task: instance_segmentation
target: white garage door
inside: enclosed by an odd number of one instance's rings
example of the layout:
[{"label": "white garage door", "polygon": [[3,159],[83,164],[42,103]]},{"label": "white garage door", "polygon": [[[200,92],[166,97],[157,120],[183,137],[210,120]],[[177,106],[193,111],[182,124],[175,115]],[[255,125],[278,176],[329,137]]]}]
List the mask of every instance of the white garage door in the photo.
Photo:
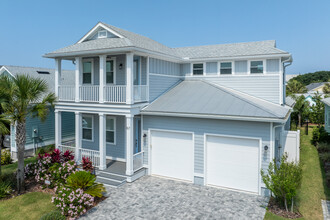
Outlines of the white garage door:
[{"label": "white garage door", "polygon": [[211,136],[207,136],[206,147],[206,172],[207,178],[206,180],[208,185],[212,185],[234,189],[258,193],[259,177],[259,140],[255,139],[251,139],[231,137]]},{"label": "white garage door", "polygon": [[189,181],[192,181],[193,175],[193,145],[192,134],[188,133],[175,132],[159,131],[151,131],[151,170],[152,174],[173,178]]}]

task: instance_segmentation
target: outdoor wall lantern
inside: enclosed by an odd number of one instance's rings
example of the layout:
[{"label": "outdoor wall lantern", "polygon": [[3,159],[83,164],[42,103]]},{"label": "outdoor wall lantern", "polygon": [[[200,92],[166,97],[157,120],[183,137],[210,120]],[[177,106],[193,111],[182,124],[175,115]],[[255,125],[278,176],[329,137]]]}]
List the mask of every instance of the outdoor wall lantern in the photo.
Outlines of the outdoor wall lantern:
[{"label": "outdoor wall lantern", "polygon": [[264,147],[265,152],[266,151],[268,150],[268,146],[266,144]]},{"label": "outdoor wall lantern", "polygon": [[119,65],[119,69],[121,70],[123,68],[123,64],[121,62]]}]

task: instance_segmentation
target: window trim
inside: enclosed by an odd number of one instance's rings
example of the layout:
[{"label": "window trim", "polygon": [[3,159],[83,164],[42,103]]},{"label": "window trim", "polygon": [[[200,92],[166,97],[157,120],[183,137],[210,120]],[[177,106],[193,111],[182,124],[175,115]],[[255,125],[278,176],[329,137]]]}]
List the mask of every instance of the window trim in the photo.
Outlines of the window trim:
[{"label": "window trim", "polygon": [[[258,75],[256,74],[263,75],[267,72],[265,71],[266,69],[266,64],[265,66],[266,60],[262,59],[257,59],[255,60],[249,60],[248,63],[248,75],[253,75],[255,74]],[[263,68],[263,72],[261,73],[251,73],[251,62],[255,62],[253,61],[261,61],[262,63]]]},{"label": "window trim", "polygon": [[[107,30],[99,30],[98,33],[98,38],[107,38],[108,36]],[[100,32],[105,32],[105,36],[100,36]]]},{"label": "window trim", "polygon": [[106,70],[105,79],[105,84],[108,85],[116,85],[116,57],[109,57],[111,58],[107,58],[106,61],[107,63],[107,61],[111,61],[112,59],[113,63],[113,66],[114,70],[113,68],[114,76],[113,83],[107,83],[107,78],[106,80],[107,72]]},{"label": "window trim", "polygon": [[[219,74],[220,75],[224,76],[225,75],[234,75],[233,72],[234,74],[233,63],[235,62],[231,61],[220,61],[219,64],[218,68]],[[231,73],[229,74],[221,74],[221,64],[224,63],[231,63],[231,67],[230,70],[231,68]]]},{"label": "window trim", "polygon": [[[82,62],[82,75],[81,84],[84,85],[94,85],[94,59],[90,58],[88,59],[83,59]],[[91,83],[83,83],[83,78],[84,70],[83,65],[84,67],[84,62],[91,62]]]},{"label": "window trim", "polygon": [[[83,141],[95,142],[94,141],[94,116],[89,114],[82,114],[81,121],[82,125],[81,123],[81,137]],[[92,129],[91,127],[92,133],[92,137],[91,141],[90,139],[84,139],[83,134],[83,128],[84,130],[83,123],[83,117],[88,117],[92,118]],[[87,129],[91,129],[89,128],[84,128]]]},{"label": "window trim", "polygon": [[[206,62],[193,62],[195,63],[191,63],[191,76],[201,76],[205,76],[205,74]],[[197,74],[195,75],[194,72],[194,64],[202,64],[203,66],[203,70],[202,68],[203,72],[202,74]]]},{"label": "window trim", "polygon": [[[106,116],[106,122],[108,118],[109,119],[113,119],[114,123],[114,131],[113,129],[114,135],[114,141],[113,143],[111,142],[107,142],[106,140],[106,144],[115,145],[116,145],[116,117],[112,116]],[[107,130],[107,126],[105,126],[105,131],[106,131],[105,133],[108,131],[112,131],[111,130]],[[105,140],[106,138],[107,140],[106,136],[105,134]]]}]

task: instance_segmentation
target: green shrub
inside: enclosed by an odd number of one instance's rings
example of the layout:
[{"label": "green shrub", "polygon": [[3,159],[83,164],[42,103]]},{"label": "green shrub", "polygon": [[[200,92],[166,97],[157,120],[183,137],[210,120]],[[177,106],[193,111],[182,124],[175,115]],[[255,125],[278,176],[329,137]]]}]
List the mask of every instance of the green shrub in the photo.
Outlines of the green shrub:
[{"label": "green shrub", "polygon": [[5,149],[1,150],[1,165],[5,165],[13,163],[12,162],[11,154],[9,149]]},{"label": "green shrub", "polygon": [[311,139],[312,144],[316,146],[319,141],[320,137],[320,132],[318,127],[314,127],[313,129],[312,136],[312,141]]},{"label": "green shrub", "polygon": [[321,161],[325,162],[323,163],[330,162],[330,152],[324,152],[319,154]]},{"label": "green shrub", "polygon": [[0,175],[0,182],[4,182],[11,183],[12,188],[15,188],[16,186],[16,177],[15,173],[7,173],[9,174],[4,174]]},{"label": "green shrub", "polygon": [[330,144],[329,144],[325,142],[322,142],[318,144],[317,147],[318,151],[321,152],[329,152],[330,150]]},{"label": "green shrub", "polygon": [[67,179],[67,187],[69,187],[73,189],[73,190],[80,189],[81,189],[86,193],[94,197],[102,197],[102,192],[106,192],[104,187],[103,184],[100,184],[95,182],[96,178],[95,175],[91,174],[90,172],[84,171],[79,171],[70,175]]},{"label": "green shrub", "polygon": [[40,155],[38,154],[43,155],[45,154],[45,150],[42,146],[42,148],[38,148],[36,152],[36,155]]},{"label": "green shrub", "polygon": [[1,181],[0,184],[0,199],[3,198],[7,197],[12,191],[11,183],[7,181]]},{"label": "green shrub", "polygon": [[293,212],[294,199],[297,193],[297,189],[299,188],[301,184],[302,174],[302,170],[301,165],[296,163],[287,161],[288,156],[286,152],[281,159],[280,164],[277,163],[275,159],[270,163],[268,168],[267,173],[261,170],[262,179],[266,186],[273,194],[277,203],[282,206],[288,211],[288,207],[291,206],[291,212]]},{"label": "green shrub", "polygon": [[328,132],[326,131],[324,127],[315,127],[313,128],[313,132],[312,141],[311,139],[312,144],[316,146],[318,143],[323,142],[330,143],[330,136]]},{"label": "green shrub", "polygon": [[51,144],[53,145],[49,145],[45,147],[45,150],[47,153],[52,152],[55,150],[55,145]]},{"label": "green shrub", "polygon": [[62,215],[60,211],[56,210],[51,212],[50,212],[44,215],[39,219],[41,220],[66,220],[66,217]]}]

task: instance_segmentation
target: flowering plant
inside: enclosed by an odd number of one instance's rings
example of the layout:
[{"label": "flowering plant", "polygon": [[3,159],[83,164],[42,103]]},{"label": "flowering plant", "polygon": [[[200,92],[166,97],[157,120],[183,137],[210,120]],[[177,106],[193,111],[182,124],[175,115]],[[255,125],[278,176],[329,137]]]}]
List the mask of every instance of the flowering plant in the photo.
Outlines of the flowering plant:
[{"label": "flowering plant", "polygon": [[76,161],[69,161],[62,163],[63,164],[57,163],[53,164],[49,169],[49,173],[51,177],[52,183],[51,187],[52,186],[56,186],[54,184],[56,183],[65,184],[67,177],[71,174],[76,172],[77,170],[77,166],[75,162]]},{"label": "flowering plant", "polygon": [[87,211],[87,208],[92,206],[95,198],[86,193],[84,193],[82,189],[79,189],[73,190],[70,188],[62,187],[64,188],[59,188],[55,187],[55,190],[57,194],[56,196],[52,197],[52,202],[56,207],[60,209],[62,214],[71,218],[74,218],[79,216],[83,214]]},{"label": "flowering plant", "polygon": [[62,156],[63,156],[63,160],[66,162],[67,161],[74,160],[74,156],[72,152],[72,151],[67,150],[67,151],[64,152]]},{"label": "flowering plant", "polygon": [[82,157],[82,164],[83,170],[91,172],[95,169],[94,168],[92,164],[92,161],[87,157]]},{"label": "flowering plant", "polygon": [[60,150],[58,149],[54,149],[54,150],[51,154],[52,163],[61,163],[62,161],[62,154]]}]

